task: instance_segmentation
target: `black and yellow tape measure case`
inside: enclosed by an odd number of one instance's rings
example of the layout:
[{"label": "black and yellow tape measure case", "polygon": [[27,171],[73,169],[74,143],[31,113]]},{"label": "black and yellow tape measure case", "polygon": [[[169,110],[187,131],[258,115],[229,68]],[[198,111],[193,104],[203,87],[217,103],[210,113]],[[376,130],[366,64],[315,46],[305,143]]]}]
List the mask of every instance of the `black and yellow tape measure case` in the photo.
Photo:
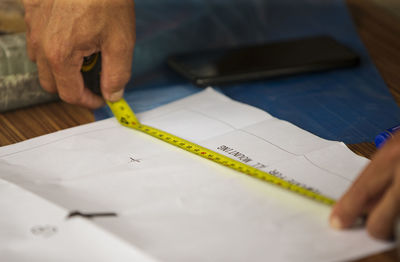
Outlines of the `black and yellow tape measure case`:
[{"label": "black and yellow tape measure case", "polygon": [[101,68],[101,53],[96,53],[92,55],[84,58],[83,64],[81,70],[83,78],[85,85],[85,87],[89,88],[91,91],[97,95],[101,96],[100,80]]}]

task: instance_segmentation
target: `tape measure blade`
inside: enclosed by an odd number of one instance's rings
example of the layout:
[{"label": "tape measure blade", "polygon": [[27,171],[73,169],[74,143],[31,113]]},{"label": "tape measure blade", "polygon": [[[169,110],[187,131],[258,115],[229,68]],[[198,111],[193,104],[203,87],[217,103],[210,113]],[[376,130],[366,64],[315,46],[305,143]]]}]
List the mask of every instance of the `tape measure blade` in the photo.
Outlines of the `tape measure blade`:
[{"label": "tape measure blade", "polygon": [[328,197],[292,183],[269,173],[243,163],[209,149],[196,144],[171,134],[153,127],[141,124],[125,100],[121,99],[120,101],[112,103],[111,102],[107,102],[115,116],[122,125],[138,130],[156,138],[202,157],[240,172],[279,186],[288,190],[299,194],[328,205],[333,205],[336,201]]},{"label": "tape measure blade", "polygon": [[335,201],[329,198],[297,185],[295,185],[281,178],[274,176],[269,173],[247,165],[238,161],[216,152],[212,150],[201,146],[181,138],[150,126],[144,125],[140,125],[140,130],[158,139],[159,139],[202,157],[240,172],[274,184],[286,189],[300,194],[326,204],[331,205],[335,203]]},{"label": "tape measure blade", "polygon": [[140,123],[136,116],[128,104],[124,99],[120,99],[119,101],[115,102],[111,102],[107,101],[107,103],[112,112],[117,119],[122,125],[136,129],[140,126]]}]

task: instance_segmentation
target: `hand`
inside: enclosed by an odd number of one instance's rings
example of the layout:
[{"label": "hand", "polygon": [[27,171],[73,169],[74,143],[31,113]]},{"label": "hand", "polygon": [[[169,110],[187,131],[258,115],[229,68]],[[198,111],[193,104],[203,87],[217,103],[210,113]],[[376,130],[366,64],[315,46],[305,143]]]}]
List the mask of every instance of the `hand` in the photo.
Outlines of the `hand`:
[{"label": "hand", "polygon": [[359,217],[365,214],[368,215],[366,225],[368,232],[374,237],[381,239],[387,239],[393,237],[393,232],[397,217],[400,213],[400,133],[396,133],[373,157],[372,160],[348,191],[335,205],[331,214],[331,225],[335,228],[342,229],[351,227]]},{"label": "hand", "polygon": [[104,98],[110,101],[116,101],[121,98],[126,84],[130,80],[132,58],[135,39],[135,29],[134,4],[132,0],[24,0],[25,14],[25,19],[27,26],[27,49],[30,59],[37,63],[40,84],[46,91],[59,94],[60,98],[66,102],[80,105],[91,108],[96,108],[104,104],[103,99],[95,95],[86,88],[80,71],[83,63],[83,57],[102,51],[101,91]]}]

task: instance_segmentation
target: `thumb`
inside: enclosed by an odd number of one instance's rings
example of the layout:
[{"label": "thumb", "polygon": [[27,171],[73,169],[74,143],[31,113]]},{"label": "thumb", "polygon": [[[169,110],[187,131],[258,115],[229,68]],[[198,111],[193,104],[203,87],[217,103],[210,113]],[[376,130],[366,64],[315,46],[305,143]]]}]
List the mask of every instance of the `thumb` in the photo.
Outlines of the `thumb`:
[{"label": "thumb", "polygon": [[105,46],[102,50],[102,62],[101,85],[101,89],[103,97],[107,100],[113,102],[117,101],[122,98],[124,90],[126,85],[130,79],[131,75],[131,66],[133,54],[133,48],[124,48],[118,45],[118,41],[113,41],[113,43]]}]

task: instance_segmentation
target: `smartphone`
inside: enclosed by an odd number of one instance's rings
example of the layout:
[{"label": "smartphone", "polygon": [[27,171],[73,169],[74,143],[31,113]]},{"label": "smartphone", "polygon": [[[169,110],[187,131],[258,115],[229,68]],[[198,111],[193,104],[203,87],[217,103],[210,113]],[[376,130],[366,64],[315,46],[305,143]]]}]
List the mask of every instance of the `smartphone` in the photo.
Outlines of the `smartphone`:
[{"label": "smartphone", "polygon": [[359,64],[359,56],[351,49],[328,36],[317,36],[280,42],[275,42],[258,45],[221,49],[204,50],[196,52],[173,55],[168,58],[167,62],[170,67],[188,79],[195,84],[199,86],[221,85],[245,81],[287,76],[303,73],[308,73],[355,66]]}]

